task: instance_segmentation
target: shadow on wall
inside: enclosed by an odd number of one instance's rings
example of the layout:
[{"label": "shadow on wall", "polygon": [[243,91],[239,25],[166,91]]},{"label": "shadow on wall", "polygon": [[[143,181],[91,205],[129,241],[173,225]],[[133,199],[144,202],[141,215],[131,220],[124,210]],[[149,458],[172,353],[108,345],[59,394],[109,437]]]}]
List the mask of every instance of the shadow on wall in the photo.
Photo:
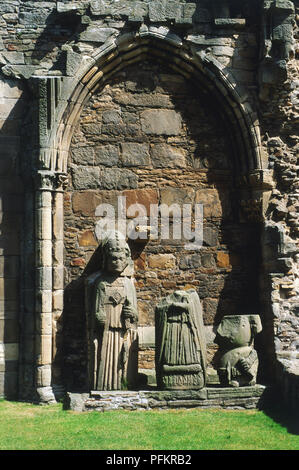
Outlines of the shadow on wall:
[{"label": "shadow on wall", "polygon": [[81,276],[69,283],[65,289],[64,294],[64,310],[59,322],[60,335],[57,339],[57,352],[53,365],[54,381],[56,378],[54,373],[58,374],[56,383],[63,383],[67,390],[78,391],[84,391],[88,390],[88,379],[87,372],[88,368],[87,359],[87,336],[85,306],[85,279],[91,274],[101,269],[102,263],[100,246],[95,251],[84,271]]},{"label": "shadow on wall", "polygon": [[[21,128],[26,112],[26,100],[23,86],[20,82],[0,76],[0,85],[1,104],[0,111],[0,144],[1,148],[0,161],[0,395],[12,399],[18,398],[18,381],[20,353],[20,309],[21,305],[20,298],[20,276],[22,235],[24,226],[24,190],[21,178],[21,161],[20,157],[21,141]],[[33,310],[27,313],[33,314]]]},{"label": "shadow on wall", "polygon": [[[61,12],[53,11],[44,18],[44,29],[37,39],[31,58],[33,66],[39,66],[43,62],[47,62],[47,58],[52,65],[49,70],[60,70],[62,74],[67,75],[66,55],[59,49],[66,43],[78,39],[80,32],[84,31],[86,25],[82,25],[82,16],[75,10],[69,10],[71,11]],[[30,14],[23,19],[24,24],[30,27],[33,21]],[[55,58],[53,63],[53,54]]]}]

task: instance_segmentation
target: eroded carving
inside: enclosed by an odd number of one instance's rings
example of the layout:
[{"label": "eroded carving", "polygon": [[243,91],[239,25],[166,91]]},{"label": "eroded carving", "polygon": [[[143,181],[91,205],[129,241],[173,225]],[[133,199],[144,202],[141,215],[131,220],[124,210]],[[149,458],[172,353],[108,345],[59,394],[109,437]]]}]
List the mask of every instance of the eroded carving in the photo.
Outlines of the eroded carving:
[{"label": "eroded carving", "polygon": [[158,388],[171,390],[182,389],[199,389],[203,388],[205,384],[206,354],[206,346],[203,328],[202,311],[199,298],[195,290],[191,289],[187,291],[176,291],[162,300],[157,306],[155,315],[156,343],[156,368],[157,384]]},{"label": "eroded carving", "polygon": [[231,386],[236,387],[248,385],[255,385],[258,367],[258,356],[254,346],[254,338],[262,329],[262,327],[259,315],[227,315],[222,320],[218,327],[215,341],[220,347],[220,357],[217,368],[220,382],[222,386]]}]

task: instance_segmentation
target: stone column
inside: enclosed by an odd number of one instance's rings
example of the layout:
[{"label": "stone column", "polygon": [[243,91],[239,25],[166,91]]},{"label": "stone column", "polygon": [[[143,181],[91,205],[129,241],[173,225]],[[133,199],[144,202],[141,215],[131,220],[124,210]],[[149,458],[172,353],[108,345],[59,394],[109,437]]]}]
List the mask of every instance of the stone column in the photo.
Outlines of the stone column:
[{"label": "stone column", "polygon": [[52,193],[55,176],[54,172],[46,170],[41,170],[37,172],[36,179],[35,206],[35,250],[36,256],[35,263],[36,267],[35,274],[36,301],[35,310],[35,349],[36,365],[35,384],[37,393],[40,401],[49,402],[55,400],[51,386],[52,352]]},{"label": "stone column", "polygon": [[19,398],[25,400],[32,399],[34,387],[35,351],[34,345],[35,339],[35,257],[35,241],[34,200],[35,195],[31,177],[25,180],[26,193],[24,191],[24,212],[25,214],[22,233],[22,253],[20,266],[21,272],[21,290],[20,329],[20,348],[19,371]]}]

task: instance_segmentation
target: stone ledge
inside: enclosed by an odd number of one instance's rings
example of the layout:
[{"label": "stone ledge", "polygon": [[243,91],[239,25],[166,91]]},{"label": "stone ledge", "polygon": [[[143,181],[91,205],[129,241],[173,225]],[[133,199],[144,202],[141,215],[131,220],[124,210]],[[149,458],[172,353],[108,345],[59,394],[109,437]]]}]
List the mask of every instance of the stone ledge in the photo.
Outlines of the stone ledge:
[{"label": "stone ledge", "polygon": [[246,19],[238,18],[218,18],[214,20],[214,22],[215,26],[219,28],[233,28],[238,29],[245,28],[246,24]]},{"label": "stone ledge", "polygon": [[75,411],[93,411],[128,410],[140,410],[184,408],[207,408],[250,409],[259,408],[262,402],[262,398],[267,388],[262,385],[257,385],[252,387],[229,388],[215,387],[210,387],[199,390],[164,391],[154,390],[128,391],[92,391],[89,393],[76,393],[68,392],[66,396],[65,408]]}]

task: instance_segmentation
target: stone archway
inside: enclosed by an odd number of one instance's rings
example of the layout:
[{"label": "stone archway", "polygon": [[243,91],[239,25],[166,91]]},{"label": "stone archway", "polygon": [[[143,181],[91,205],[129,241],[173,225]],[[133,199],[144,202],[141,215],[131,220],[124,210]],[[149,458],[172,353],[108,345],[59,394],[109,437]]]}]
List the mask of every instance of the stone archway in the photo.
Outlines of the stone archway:
[{"label": "stone archway", "polygon": [[219,108],[231,125],[233,156],[236,169],[236,175],[244,208],[252,216],[261,220],[265,195],[271,187],[268,170],[263,170],[263,158],[261,154],[258,130],[258,122],[246,99],[246,95],[238,87],[231,76],[225,74],[215,59],[206,55],[197,54],[175,37],[162,37],[158,34],[146,32],[143,35],[121,38],[115,43],[105,45],[83,69],[73,81],[56,78],[39,80],[40,122],[44,125],[39,127],[42,137],[39,142],[39,150],[36,192],[36,281],[37,296],[35,310],[37,328],[35,333],[36,343],[36,364],[35,387],[43,400],[53,384],[52,377],[52,363],[55,352],[54,336],[55,324],[63,309],[63,186],[67,171],[67,158],[72,135],[83,107],[95,92],[109,82],[116,73],[147,58],[160,62],[166,62],[173,71],[194,82],[216,98],[219,104]]},{"label": "stone archway", "polygon": [[[58,118],[48,139],[54,143],[52,156],[48,155],[46,164],[56,171],[65,171],[69,145],[73,130],[84,104],[89,100],[90,96],[112,79],[114,75],[128,66],[140,62],[145,58],[167,64],[176,72],[188,79],[192,79],[198,85],[217,98],[222,113],[229,119],[235,141],[236,164],[240,174],[247,174],[251,171],[264,168],[267,162],[261,151],[258,120],[257,115],[251,108],[246,91],[236,81],[231,73],[223,71],[223,67],[215,57],[199,52],[182,43],[180,39],[176,37],[161,36],[152,32],[148,32],[142,35],[120,37],[117,42],[102,48],[94,57],[93,63],[83,67],[75,82],[75,87],[67,85],[68,99],[63,99],[64,107],[60,106]],[[63,95],[66,91],[61,87]],[[52,89],[56,87],[52,84]]]}]

